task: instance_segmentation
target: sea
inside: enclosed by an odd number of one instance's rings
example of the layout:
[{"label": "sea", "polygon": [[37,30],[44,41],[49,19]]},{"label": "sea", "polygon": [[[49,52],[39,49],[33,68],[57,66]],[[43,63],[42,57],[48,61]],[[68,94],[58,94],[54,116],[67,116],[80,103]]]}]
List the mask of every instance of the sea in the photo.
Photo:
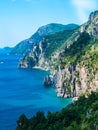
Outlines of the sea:
[{"label": "sea", "polygon": [[46,115],[48,111],[55,112],[59,111],[60,110],[68,105],[72,102],[72,99],[71,98],[65,99],[67,98],[58,98],[56,94],[55,90],[53,86],[49,87],[44,87],[43,83],[45,75],[49,74],[49,71],[45,71],[38,69],[18,69],[18,62],[21,57],[20,55],[14,55],[0,54],[0,130],[13,130],[16,128],[18,119],[21,114],[25,114],[28,118],[30,118],[34,115],[35,115],[37,111],[43,111]]}]

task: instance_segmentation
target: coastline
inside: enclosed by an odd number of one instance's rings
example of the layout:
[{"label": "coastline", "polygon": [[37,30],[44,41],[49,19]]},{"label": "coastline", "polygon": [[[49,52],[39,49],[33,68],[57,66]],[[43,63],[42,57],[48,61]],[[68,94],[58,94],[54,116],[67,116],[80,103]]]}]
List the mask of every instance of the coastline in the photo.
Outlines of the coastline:
[{"label": "coastline", "polygon": [[32,68],[36,69],[40,69],[46,71],[51,71],[48,69],[46,69],[39,66],[35,66]]},{"label": "coastline", "polygon": [[[62,97],[64,98],[69,99],[68,98],[66,95],[63,97],[64,96],[62,94],[58,93],[57,92],[58,88],[55,88],[55,91],[58,98]],[[49,69],[45,69],[43,66],[43,68],[39,66],[35,66],[32,68],[36,69],[40,69],[46,71],[51,71]],[[76,102],[77,101],[79,97],[77,96],[75,97],[70,97],[72,98],[72,102]],[[50,74],[51,78],[53,78],[53,75]]]}]

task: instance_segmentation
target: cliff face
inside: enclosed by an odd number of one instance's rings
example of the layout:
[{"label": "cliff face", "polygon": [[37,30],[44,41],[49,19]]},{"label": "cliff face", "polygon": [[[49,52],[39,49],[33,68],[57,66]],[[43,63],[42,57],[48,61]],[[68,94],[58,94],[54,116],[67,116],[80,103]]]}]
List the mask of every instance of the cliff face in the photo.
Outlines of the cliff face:
[{"label": "cliff face", "polygon": [[54,84],[57,94],[57,96],[64,97],[77,97],[82,94],[86,94],[87,95],[92,92],[90,91],[94,91],[98,90],[98,11],[96,11],[92,13],[91,14],[88,21],[79,28],[73,31],[65,31],[48,36],[44,37],[40,42],[38,45],[35,45],[31,52],[22,59],[20,60],[19,65],[20,68],[32,68],[36,66],[45,69],[49,69],[54,76],[53,81],[54,79]]},{"label": "cliff face", "polygon": [[59,66],[64,69],[59,69],[56,73],[54,77],[56,91],[58,96],[63,97],[77,97],[83,94],[87,95],[91,93],[91,91],[97,91],[98,89],[98,11],[97,11],[93,13],[92,12],[87,23],[80,27],[80,34],[76,36],[77,38],[77,40],[70,44],[65,47],[65,51],[59,55],[60,63],[59,61]]},{"label": "cliff face", "polygon": [[81,26],[80,31],[82,32],[87,31],[90,35],[95,36],[98,38],[98,34],[97,36],[98,32],[98,11],[94,11],[96,12],[93,12],[90,14],[88,22],[87,22],[83,25]]},{"label": "cliff face", "polygon": [[74,30],[65,30],[54,34],[52,34],[48,36],[43,37],[41,41],[40,40],[39,44],[34,45],[34,46],[31,51],[22,58],[19,63],[19,68],[32,68],[36,66],[36,67],[40,67],[46,69],[50,69],[51,67],[51,70],[54,66],[55,63],[56,65],[57,59],[57,58],[59,54],[64,48],[64,46],[66,43],[65,41],[73,34]]},{"label": "cliff face", "polygon": [[49,35],[49,34],[53,34],[60,31],[67,30],[71,30],[79,26],[75,24],[61,25],[63,24],[50,23],[52,24],[48,24],[39,28],[31,37],[25,40],[24,40],[19,43],[12,49],[11,54],[26,54],[30,52],[31,52],[32,48],[36,45],[39,44],[39,43],[42,39],[43,37]]},{"label": "cliff face", "polygon": [[98,89],[98,76],[97,72],[92,78],[92,74],[90,75],[87,68],[85,66],[79,67],[81,66],[76,65],[75,69],[74,66],[70,66],[69,68],[66,67],[65,69],[57,71],[54,76],[54,83],[57,94],[57,96],[62,97],[77,97],[81,95],[82,94],[83,94],[87,95],[91,93],[91,91],[97,91]]}]

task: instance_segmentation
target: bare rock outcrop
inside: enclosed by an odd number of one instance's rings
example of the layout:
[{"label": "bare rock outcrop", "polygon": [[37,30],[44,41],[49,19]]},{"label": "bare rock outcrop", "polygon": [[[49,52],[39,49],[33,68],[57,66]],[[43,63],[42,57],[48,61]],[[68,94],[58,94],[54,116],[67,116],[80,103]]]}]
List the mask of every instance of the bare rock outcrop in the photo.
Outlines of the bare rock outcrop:
[{"label": "bare rock outcrop", "polygon": [[67,67],[64,69],[63,70],[59,69],[54,76],[54,84],[57,94],[57,96],[62,97],[77,97],[81,95],[82,94],[88,95],[88,94],[92,92],[90,91],[94,91],[98,90],[98,74],[95,74],[95,75],[92,80],[91,79],[90,81],[91,77],[88,77],[88,71],[86,67],[84,66],[80,67],[79,65],[74,66],[76,65],[71,65],[69,68]]}]

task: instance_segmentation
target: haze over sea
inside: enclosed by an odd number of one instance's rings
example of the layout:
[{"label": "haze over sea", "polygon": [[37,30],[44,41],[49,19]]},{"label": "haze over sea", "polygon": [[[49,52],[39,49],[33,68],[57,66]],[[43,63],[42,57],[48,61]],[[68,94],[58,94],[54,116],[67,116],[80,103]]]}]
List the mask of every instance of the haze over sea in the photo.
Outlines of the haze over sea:
[{"label": "haze over sea", "polygon": [[17,67],[20,56],[10,55],[0,54],[0,130],[14,130],[14,129],[16,126],[16,121],[17,121],[19,116],[24,113],[29,119],[33,115],[38,111],[43,111],[46,113],[49,111],[53,111],[51,112],[57,111],[64,107],[70,103],[71,103],[71,99],[57,98],[55,91],[53,87],[49,88],[45,88],[43,85],[43,82],[44,76],[50,73],[42,70],[36,69],[29,70],[31,69],[18,69]]}]

